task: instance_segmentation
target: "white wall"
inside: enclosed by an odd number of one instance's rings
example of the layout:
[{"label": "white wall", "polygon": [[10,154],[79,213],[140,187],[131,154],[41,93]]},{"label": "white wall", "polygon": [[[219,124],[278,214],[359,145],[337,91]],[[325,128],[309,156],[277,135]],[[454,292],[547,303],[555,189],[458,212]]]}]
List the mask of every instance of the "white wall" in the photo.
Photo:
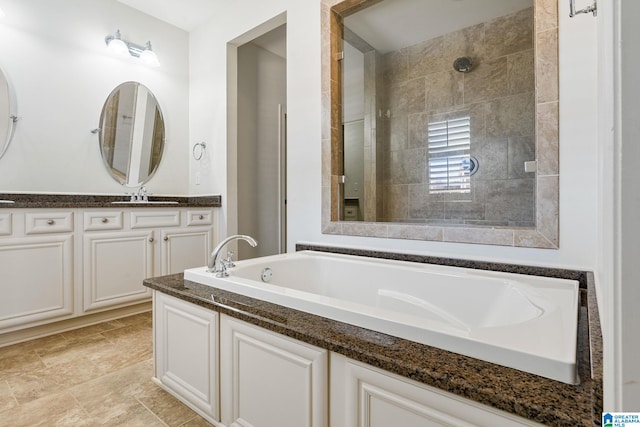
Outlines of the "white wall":
[{"label": "white wall", "polygon": [[279,167],[280,143],[279,133],[280,121],[278,105],[285,109],[286,95],[286,60],[252,43],[248,43],[238,48],[238,156],[239,162],[237,171],[238,179],[238,233],[252,235],[260,244],[254,248],[245,244],[238,245],[237,260],[280,253],[279,245],[280,213],[279,185],[281,180]]},{"label": "white wall", "polygon": [[598,208],[600,219],[598,231],[598,253],[596,277],[600,315],[604,341],[604,408],[609,411],[620,410],[616,405],[620,395],[617,384],[616,364],[614,346],[615,328],[613,320],[614,307],[613,303],[614,289],[614,233],[614,164],[613,149],[614,143],[615,111],[614,62],[616,54],[614,50],[614,2],[606,2],[599,5],[598,30],[598,85],[599,109],[598,113],[599,159],[598,166],[599,186],[598,190],[599,202]]},{"label": "white wall", "polygon": [[640,270],[637,263],[640,258],[640,175],[638,171],[638,161],[640,161],[640,101],[640,80],[637,75],[640,61],[637,54],[640,35],[637,19],[640,15],[640,2],[632,0],[621,0],[619,4],[620,52],[615,63],[619,72],[619,103],[618,117],[620,121],[616,138],[616,153],[618,157],[614,171],[616,190],[614,240],[615,244],[614,255],[615,270],[614,277],[614,301],[610,315],[614,320],[615,342],[613,363],[617,370],[616,382],[621,391],[617,405],[622,411],[637,411],[640,406],[640,335],[637,330],[640,323],[639,303],[640,299]]},{"label": "white wall", "polygon": [[[127,190],[110,177],[101,160],[97,136],[89,132],[98,126],[102,105],[111,91],[123,81],[138,81],[147,86],[157,98],[163,111],[167,133],[165,153],[156,175],[146,186],[151,193],[185,195],[188,191],[188,160],[191,156],[188,132],[188,33],[112,0],[2,0],[2,7],[7,16],[0,21],[0,64],[14,85],[20,118],[13,141],[0,163],[0,191],[21,192],[65,192],[118,194]],[[107,34],[114,34],[119,27],[125,39],[138,44],[151,40],[161,63],[160,68],[149,68],[132,60],[115,58],[107,52],[104,39]]]},{"label": "white wall", "polygon": [[[288,35],[288,57],[287,61],[288,91],[288,249],[293,250],[296,242],[300,241],[467,258],[592,269],[595,265],[597,223],[597,179],[596,168],[597,144],[596,95],[593,83],[596,78],[596,34],[594,20],[569,20],[567,2],[560,2],[560,61],[561,109],[560,250],[546,250],[357,237],[321,234],[321,148],[320,13],[320,0],[245,0],[227,4],[213,21],[191,33],[190,101],[192,137],[210,142],[211,177],[200,186],[191,185],[191,192],[221,193],[226,200],[226,99],[227,43],[286,10]],[[221,226],[223,234],[228,221],[234,221],[223,214]]]},{"label": "white wall", "polygon": [[599,160],[599,206],[600,216],[598,266],[597,270],[599,303],[604,339],[604,409],[612,411],[636,411],[640,403],[640,336],[637,331],[640,315],[637,305],[640,300],[640,271],[636,265],[640,256],[640,228],[638,222],[640,215],[640,181],[637,165],[640,154],[638,142],[640,135],[640,123],[638,119],[640,112],[640,87],[637,76],[640,61],[637,55],[637,41],[640,36],[637,19],[640,13],[640,3],[635,0],[616,0],[599,4],[598,17],[599,71],[598,79],[599,93],[599,139],[600,143]]}]

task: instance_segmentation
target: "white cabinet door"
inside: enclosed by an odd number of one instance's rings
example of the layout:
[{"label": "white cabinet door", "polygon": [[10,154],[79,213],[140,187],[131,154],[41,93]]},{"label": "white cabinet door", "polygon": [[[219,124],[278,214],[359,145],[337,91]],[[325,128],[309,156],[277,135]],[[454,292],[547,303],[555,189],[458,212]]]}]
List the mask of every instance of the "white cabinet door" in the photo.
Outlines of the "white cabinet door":
[{"label": "white cabinet door", "polygon": [[211,421],[219,421],[218,398],[218,313],[158,292],[154,292],[154,336],[156,371],[156,377],[166,389]]},{"label": "white cabinet door", "polygon": [[164,275],[184,272],[185,269],[203,266],[208,264],[208,258],[212,250],[213,235],[211,227],[203,228],[195,228],[191,227],[187,229],[169,229],[161,231],[161,254],[162,258],[161,267],[161,274]]},{"label": "white cabinet door", "polygon": [[83,293],[83,310],[87,311],[106,308],[119,305],[123,305],[151,298],[151,291],[143,285],[143,279],[153,276],[154,268],[154,235],[152,231],[127,231],[122,232],[88,233],[84,234],[83,257]]},{"label": "white cabinet door", "polygon": [[271,332],[235,319],[221,315],[220,340],[221,404],[223,424],[230,427],[325,427],[328,421],[328,409],[326,396],[328,369],[327,351]]},{"label": "white cabinet door", "polygon": [[7,332],[19,326],[73,314],[73,235],[66,234],[32,237],[0,239],[0,270],[2,285],[0,301],[0,331]]},{"label": "white cabinet door", "polygon": [[414,427],[467,427],[490,426],[494,427],[537,426],[541,425],[483,405],[473,402],[443,391],[352,360],[338,354],[331,353],[330,405],[331,406],[331,427],[387,427],[391,426]]}]

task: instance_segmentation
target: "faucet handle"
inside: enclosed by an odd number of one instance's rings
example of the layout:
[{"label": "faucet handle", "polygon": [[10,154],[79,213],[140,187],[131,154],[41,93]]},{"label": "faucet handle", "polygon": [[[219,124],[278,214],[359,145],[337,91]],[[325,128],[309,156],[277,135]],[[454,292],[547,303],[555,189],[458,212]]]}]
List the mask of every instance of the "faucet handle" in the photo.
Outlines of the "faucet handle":
[{"label": "faucet handle", "polygon": [[148,196],[152,194],[148,192],[145,186],[141,186],[138,190],[135,200],[147,202],[148,200]]},{"label": "faucet handle", "polygon": [[226,268],[232,268],[236,266],[234,262],[233,261],[233,255],[236,253],[233,251],[228,251],[227,254],[227,258],[223,260],[223,264],[224,263]]},{"label": "faucet handle", "polygon": [[225,260],[221,260],[220,262],[219,260],[219,267],[214,270],[216,274],[216,277],[221,278],[229,277],[229,273],[227,271],[227,265]]}]

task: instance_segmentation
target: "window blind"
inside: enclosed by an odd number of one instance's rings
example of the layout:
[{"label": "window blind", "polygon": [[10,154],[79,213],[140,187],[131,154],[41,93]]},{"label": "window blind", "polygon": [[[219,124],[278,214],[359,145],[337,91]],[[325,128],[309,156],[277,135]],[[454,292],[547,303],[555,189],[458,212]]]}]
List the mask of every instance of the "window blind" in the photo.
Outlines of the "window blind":
[{"label": "window blind", "polygon": [[470,192],[470,173],[469,169],[470,149],[470,117],[466,116],[458,118],[428,123],[428,146],[429,188],[431,193],[443,193],[447,192],[466,193]]}]

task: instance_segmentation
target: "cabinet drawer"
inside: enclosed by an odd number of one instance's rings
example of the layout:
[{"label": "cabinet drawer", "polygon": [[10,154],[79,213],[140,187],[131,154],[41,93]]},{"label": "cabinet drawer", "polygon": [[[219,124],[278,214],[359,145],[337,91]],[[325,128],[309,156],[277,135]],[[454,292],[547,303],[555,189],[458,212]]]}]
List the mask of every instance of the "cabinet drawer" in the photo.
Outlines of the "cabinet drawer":
[{"label": "cabinet drawer", "polygon": [[130,216],[132,229],[147,228],[180,226],[180,211],[158,211],[154,209],[147,209],[149,210],[131,212]]},{"label": "cabinet drawer", "polygon": [[119,230],[123,228],[123,211],[102,211],[98,212],[84,212],[84,231],[103,230]]},{"label": "cabinet drawer", "polygon": [[0,235],[11,235],[12,233],[12,214],[10,213],[0,213]]},{"label": "cabinet drawer", "polygon": [[27,235],[36,234],[42,234],[68,232],[73,231],[73,212],[53,212],[34,212],[25,214],[25,232]]},{"label": "cabinet drawer", "polygon": [[357,208],[355,207],[345,207],[344,214],[345,221],[346,220],[356,220],[357,218]]},{"label": "cabinet drawer", "polygon": [[187,210],[187,225],[190,226],[211,225],[213,222],[213,214],[211,210]]}]

